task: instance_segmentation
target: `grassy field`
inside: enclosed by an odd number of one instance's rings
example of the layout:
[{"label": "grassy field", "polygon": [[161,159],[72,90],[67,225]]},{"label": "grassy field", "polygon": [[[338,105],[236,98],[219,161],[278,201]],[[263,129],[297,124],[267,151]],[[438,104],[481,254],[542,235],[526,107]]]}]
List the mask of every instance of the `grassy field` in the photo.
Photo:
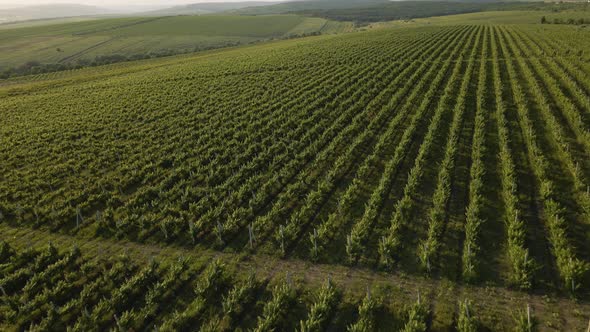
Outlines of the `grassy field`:
[{"label": "grassy field", "polygon": [[88,17],[83,17],[58,18],[52,19],[44,19],[21,21],[16,22],[4,23],[0,24],[0,30],[9,30],[23,28],[29,28],[39,26],[45,26],[55,24],[72,23],[90,21],[100,19],[97,17]]},{"label": "grassy field", "polygon": [[168,50],[176,53],[252,42],[312,33],[331,33],[345,30],[349,24],[332,22],[319,18],[308,18],[297,16],[223,16],[180,16],[172,17],[97,19],[63,23],[68,20],[45,20],[43,26],[38,22],[31,22],[0,26],[0,69],[22,65],[29,61],[37,61],[43,63],[62,63],[75,62],[82,59],[93,60],[96,56],[117,54],[128,56]]},{"label": "grassy field", "polygon": [[[590,317],[590,98],[590,35],[586,27],[521,22],[530,14],[521,12],[426,19],[375,26],[361,32],[308,37],[172,57],[12,79],[0,83],[0,241],[0,285],[4,290],[0,307],[0,327],[81,330],[177,330],[189,327],[211,331],[252,330],[404,331],[473,331],[472,325],[483,331],[585,331]],[[131,37],[141,25],[162,23],[120,19],[119,29]],[[89,36],[109,28],[102,22],[85,22]],[[308,24],[277,22],[285,32]],[[531,309],[533,326],[527,326],[526,307]],[[251,270],[255,272],[255,287],[247,286]]]},{"label": "grassy field", "polygon": [[562,11],[558,12],[534,10],[524,11],[490,11],[464,14],[413,19],[409,20],[402,20],[374,23],[369,26],[376,27],[388,27],[397,26],[406,27],[430,25],[445,25],[468,24],[524,24],[533,25],[541,23],[541,19],[544,15],[548,21],[552,21],[556,18],[564,19],[566,20],[570,18],[576,19],[583,18],[590,18],[590,11]]}]

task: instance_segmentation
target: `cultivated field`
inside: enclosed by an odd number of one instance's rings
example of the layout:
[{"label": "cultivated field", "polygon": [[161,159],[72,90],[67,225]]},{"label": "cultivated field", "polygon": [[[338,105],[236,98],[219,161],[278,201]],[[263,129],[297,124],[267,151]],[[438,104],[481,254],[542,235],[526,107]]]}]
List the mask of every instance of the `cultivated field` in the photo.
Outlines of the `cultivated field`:
[{"label": "cultivated field", "polygon": [[22,65],[29,61],[36,61],[42,63],[74,63],[80,60],[92,60],[99,56],[119,55],[128,56],[143,55],[165,51],[176,53],[242,44],[258,41],[314,33],[331,33],[351,29],[351,24],[331,22],[321,18],[309,18],[291,15],[279,16],[228,16],[213,15],[203,16],[148,17],[85,20],[76,22],[60,23],[67,20],[44,21],[43,26],[32,22],[0,26],[0,70]]},{"label": "cultivated field", "polygon": [[[219,330],[352,330],[469,330],[474,318],[482,330],[528,329],[524,309],[530,303],[536,330],[585,330],[590,315],[590,31],[569,25],[451,24],[421,26],[417,24],[342,35],[319,36],[187,56],[37,76],[9,82],[0,88],[0,217],[0,238],[10,244],[1,248],[0,280],[6,301],[0,308],[0,325],[26,327],[33,323],[49,329],[102,330],[106,328],[176,330],[186,327]],[[68,271],[60,289],[52,287],[64,270]],[[61,250],[46,248],[49,240]],[[23,310],[15,303],[30,303]],[[72,247],[79,242],[81,253]]]}]

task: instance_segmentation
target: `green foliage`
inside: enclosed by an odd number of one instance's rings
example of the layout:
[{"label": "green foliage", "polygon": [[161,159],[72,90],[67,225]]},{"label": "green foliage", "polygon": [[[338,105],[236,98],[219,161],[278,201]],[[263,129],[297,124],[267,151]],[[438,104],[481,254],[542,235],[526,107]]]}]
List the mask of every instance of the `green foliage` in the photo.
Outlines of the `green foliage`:
[{"label": "green foliage", "polygon": [[406,332],[422,332],[426,331],[427,326],[426,325],[426,321],[428,314],[428,310],[425,305],[418,300],[415,304],[411,305],[408,311],[408,317],[406,323],[401,331]]},{"label": "green foliage", "polygon": [[296,291],[286,282],[276,285],[272,293],[272,299],[265,304],[262,315],[258,318],[258,322],[254,331],[258,332],[269,331],[273,331],[280,328],[285,321],[285,316],[289,307],[295,298]]},{"label": "green foliage", "polygon": [[378,304],[374,298],[372,298],[370,293],[367,294],[358,308],[358,317],[355,323],[347,327],[349,332],[367,332],[374,331],[376,326],[376,316]]},{"label": "green foliage", "polygon": [[478,332],[478,324],[477,320],[474,315],[471,301],[466,300],[459,303],[459,313],[457,321],[457,332]]},{"label": "green foliage", "polygon": [[311,307],[309,311],[307,319],[300,322],[300,331],[303,332],[324,331],[327,324],[333,315],[338,304],[339,293],[329,280],[320,290],[317,296],[317,299]]},{"label": "green foliage", "polygon": [[517,310],[513,316],[514,322],[513,332],[535,332],[535,319],[528,307],[527,310],[520,310],[522,309]]}]

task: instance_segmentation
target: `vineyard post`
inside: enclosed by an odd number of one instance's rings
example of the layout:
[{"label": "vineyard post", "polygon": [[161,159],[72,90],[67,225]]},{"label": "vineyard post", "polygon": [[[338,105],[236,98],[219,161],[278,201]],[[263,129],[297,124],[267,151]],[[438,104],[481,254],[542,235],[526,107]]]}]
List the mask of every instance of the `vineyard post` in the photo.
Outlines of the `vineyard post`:
[{"label": "vineyard post", "polygon": [[530,308],[530,304],[527,304],[527,328],[529,332],[531,332],[531,321]]},{"label": "vineyard post", "polygon": [[353,243],[352,239],[352,235],[347,235],[346,238],[346,244],[347,254],[348,252],[350,262],[352,263],[354,259],[353,257],[352,250],[352,243]]},{"label": "vineyard post", "polygon": [[590,332],[590,320],[589,318],[588,325],[587,332]]},{"label": "vineyard post", "polygon": [[281,250],[283,254],[285,253],[284,238],[284,226],[282,225],[281,224],[279,228],[279,232],[281,243]]},{"label": "vineyard post", "polygon": [[314,251],[316,254],[318,250],[317,245],[317,237],[318,237],[317,233],[317,229],[315,227],[313,233],[313,239]]},{"label": "vineyard post", "polygon": [[81,212],[79,207],[77,207],[76,210],[76,228],[79,228],[81,222],[82,223],[83,223],[83,219],[81,215]]},{"label": "vineyard post", "polygon": [[160,223],[160,227],[165,237],[165,239],[168,239],[168,233],[165,222],[161,222],[163,223]]},{"label": "vineyard post", "polygon": [[17,217],[19,221],[22,221],[23,211],[23,207],[19,204],[21,203],[18,203],[16,209]]},{"label": "vineyard post", "polygon": [[222,234],[223,230],[223,227],[221,223],[217,220],[216,230],[217,236],[221,244],[223,244]]},{"label": "vineyard post", "polygon": [[195,226],[194,222],[190,221],[189,222],[189,231],[193,245],[196,243],[195,232]]},{"label": "vineyard post", "polygon": [[113,316],[113,317],[117,326],[119,329],[120,331],[121,329],[121,325],[120,327],[119,319],[115,313]]},{"label": "vineyard post", "polygon": [[248,225],[249,240],[250,248],[253,249],[254,233],[253,227],[251,223],[250,225]]},{"label": "vineyard post", "polygon": [[[429,259],[430,255],[427,255],[426,258],[426,263],[427,271],[430,272],[431,270],[430,261]],[[429,246],[427,242],[425,245],[425,251],[428,252],[429,252]]]},{"label": "vineyard post", "polygon": [[[574,276],[572,273],[571,278],[571,290],[573,294],[575,291],[575,283]],[[574,270],[575,266],[573,261],[571,257],[569,259],[569,265],[570,271]],[[557,217],[556,218],[557,220]]]},{"label": "vineyard post", "polygon": [[371,300],[371,291],[369,285],[367,285],[366,288],[367,296],[368,300]]}]

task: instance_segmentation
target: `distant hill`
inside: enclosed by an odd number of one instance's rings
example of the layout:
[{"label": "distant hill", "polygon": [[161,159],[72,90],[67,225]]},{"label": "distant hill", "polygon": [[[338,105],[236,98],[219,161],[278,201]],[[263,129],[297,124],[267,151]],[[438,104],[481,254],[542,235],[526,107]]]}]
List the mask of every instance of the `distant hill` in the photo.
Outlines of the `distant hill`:
[{"label": "distant hill", "polygon": [[0,9],[0,23],[19,21],[55,18],[65,17],[84,16],[99,15],[112,14],[112,11],[102,8],[91,6],[72,4],[49,4],[47,5],[39,5],[14,8]]},{"label": "distant hill", "polygon": [[302,1],[291,1],[275,4],[253,7],[252,6],[235,10],[237,14],[255,15],[278,14],[304,11],[317,10],[348,9],[380,5],[392,2],[389,0],[304,0]]},{"label": "distant hill", "polygon": [[[483,6],[492,7],[503,7],[506,3],[509,7],[517,3],[534,3],[543,2],[543,0],[427,0],[312,0],[296,0],[269,5],[253,7],[249,7],[233,10],[233,13],[245,15],[260,15],[293,13],[311,15],[343,20],[359,20],[364,21],[367,15],[372,16],[368,21],[394,19],[410,16],[422,17],[436,15],[446,15],[464,12],[481,11]],[[430,8],[432,2],[437,2],[442,8]],[[414,11],[425,10],[422,14]]]},{"label": "distant hill", "polygon": [[157,16],[168,15],[194,15],[214,13],[237,10],[244,8],[255,8],[261,6],[266,6],[278,4],[281,2],[255,1],[246,1],[244,2],[235,2],[213,3],[198,3],[178,6],[141,13],[141,15]]},{"label": "distant hill", "polygon": [[420,0],[402,1],[380,0],[305,0],[303,1],[293,1],[272,5],[256,7],[249,7],[233,11],[233,13],[247,15],[292,14],[319,17],[331,20],[342,21],[352,21],[361,23],[440,16],[495,10],[547,10],[558,11],[571,7],[561,4],[545,3],[540,0],[507,1],[487,0]]},{"label": "distant hill", "polygon": [[306,9],[308,10],[293,11],[294,14],[321,17],[326,19],[339,21],[372,22],[386,21],[441,16],[488,11],[533,10],[555,12],[571,9],[580,10],[587,6],[583,3],[548,3],[540,1],[522,1],[501,2],[482,0],[477,1],[389,1],[385,3],[352,8]]}]

